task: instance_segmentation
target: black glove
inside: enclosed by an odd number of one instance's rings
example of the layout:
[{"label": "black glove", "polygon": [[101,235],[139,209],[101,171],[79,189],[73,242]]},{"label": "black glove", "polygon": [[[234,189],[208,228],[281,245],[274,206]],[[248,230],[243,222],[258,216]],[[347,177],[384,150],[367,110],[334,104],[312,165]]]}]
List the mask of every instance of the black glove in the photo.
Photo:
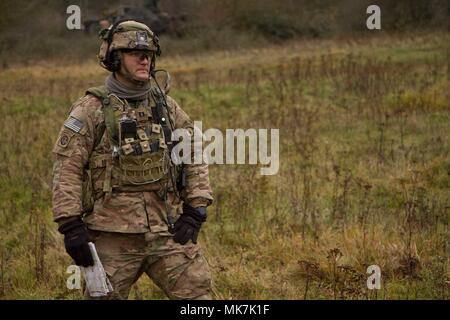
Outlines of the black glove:
[{"label": "black glove", "polygon": [[88,244],[89,240],[89,237],[87,229],[85,225],[81,219],[76,219],[63,224],[57,230],[64,235],[64,241],[66,250],[68,254],[72,257],[76,264],[84,267],[93,266],[94,264],[93,258]]},{"label": "black glove", "polygon": [[183,245],[187,243],[190,238],[195,245],[197,242],[198,234],[202,223],[206,221],[206,207],[193,208],[193,207],[185,203],[183,205],[183,213],[175,223],[174,228],[169,231],[174,235],[173,240],[178,243]]}]

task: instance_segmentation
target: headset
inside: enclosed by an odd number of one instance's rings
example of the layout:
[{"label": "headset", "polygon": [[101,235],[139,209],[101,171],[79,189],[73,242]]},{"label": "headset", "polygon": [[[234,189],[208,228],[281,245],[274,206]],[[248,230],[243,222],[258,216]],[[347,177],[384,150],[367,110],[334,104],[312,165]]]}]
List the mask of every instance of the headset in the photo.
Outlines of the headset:
[{"label": "headset", "polygon": [[[114,33],[120,24],[127,21],[137,21],[132,19],[123,19],[115,22],[111,27],[108,32],[106,42],[107,40],[107,47],[105,56],[102,62],[108,70],[112,72],[116,72],[120,70],[120,63],[121,65],[120,56],[118,50],[114,50],[113,52],[110,52],[110,48],[112,41]],[[155,70],[155,64],[156,56],[161,56],[161,51],[159,43],[159,39],[154,32],[152,39],[153,43],[157,49],[156,52],[152,52],[150,71]]]}]

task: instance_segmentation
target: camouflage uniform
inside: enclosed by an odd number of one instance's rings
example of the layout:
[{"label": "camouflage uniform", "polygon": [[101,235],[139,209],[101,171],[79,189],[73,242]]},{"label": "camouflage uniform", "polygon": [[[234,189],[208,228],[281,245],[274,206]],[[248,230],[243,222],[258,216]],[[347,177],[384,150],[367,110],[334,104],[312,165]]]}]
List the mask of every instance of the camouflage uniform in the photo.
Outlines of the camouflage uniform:
[{"label": "camouflage uniform", "polygon": [[114,289],[114,293],[108,298],[119,299],[127,299],[131,285],[145,272],[166,294],[170,299],[210,299],[211,279],[207,263],[199,250],[199,246],[191,242],[185,245],[174,243],[171,236],[160,233],[149,232],[142,234],[111,233],[91,231],[100,258]]},{"label": "camouflage uniform", "polygon": [[[76,217],[82,216],[91,236],[106,272],[114,288],[114,292],[109,298],[127,299],[131,285],[145,272],[172,299],[211,299],[211,275],[199,245],[189,242],[185,245],[174,242],[168,230],[167,219],[168,211],[177,219],[181,213],[181,200],[175,196],[174,190],[169,187],[165,179],[144,185],[125,188],[111,186],[105,189],[105,181],[114,181],[110,168],[116,166],[116,160],[112,158],[110,136],[108,129],[102,133],[101,129],[105,122],[105,115],[100,99],[91,94],[87,94],[74,103],[67,119],[60,132],[53,150],[55,158],[53,170],[53,206],[54,220],[60,224]],[[213,199],[209,182],[207,165],[185,165],[186,175],[186,186],[182,198],[193,207],[206,206],[210,205]],[[168,111],[175,128],[193,129],[192,121],[173,99],[167,96]],[[86,181],[93,181],[88,185],[92,188],[93,202],[92,210],[86,210],[83,191]],[[143,102],[137,108],[149,108]],[[149,115],[147,122],[152,126],[152,120]],[[166,191],[166,202],[163,196]],[[87,171],[91,180],[87,179]]]}]

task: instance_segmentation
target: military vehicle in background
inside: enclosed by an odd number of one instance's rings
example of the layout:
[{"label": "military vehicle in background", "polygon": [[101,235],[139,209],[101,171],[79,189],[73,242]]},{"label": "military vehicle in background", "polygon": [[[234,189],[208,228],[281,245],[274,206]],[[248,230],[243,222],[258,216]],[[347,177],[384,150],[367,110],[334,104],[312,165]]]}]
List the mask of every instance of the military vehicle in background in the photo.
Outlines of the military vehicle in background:
[{"label": "military vehicle in background", "polygon": [[158,35],[165,33],[179,34],[180,30],[180,26],[186,19],[186,14],[180,14],[176,16],[169,16],[167,13],[160,10],[157,5],[157,1],[154,1],[154,5],[147,5],[143,7],[122,5],[104,11],[94,16],[91,16],[83,22],[84,30],[86,33],[93,34],[97,34],[101,29],[109,27],[112,24],[123,19],[132,19],[146,24]]}]

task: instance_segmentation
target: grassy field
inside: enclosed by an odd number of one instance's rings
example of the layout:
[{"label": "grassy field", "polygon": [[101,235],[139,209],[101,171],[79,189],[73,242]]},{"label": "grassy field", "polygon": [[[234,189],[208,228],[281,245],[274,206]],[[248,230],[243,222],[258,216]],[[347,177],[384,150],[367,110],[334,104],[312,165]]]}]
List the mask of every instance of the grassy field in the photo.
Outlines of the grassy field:
[{"label": "grassy field", "polygon": [[[281,46],[175,57],[160,60],[159,67],[168,68],[173,77],[171,94],[195,120],[203,120],[203,128],[280,128],[280,170],[276,176],[261,176],[259,166],[243,165],[212,165],[209,170],[216,203],[209,209],[210,217],[201,234],[201,242],[213,272],[216,298],[228,299],[448,299],[450,290],[449,247],[450,185],[450,34],[429,34],[418,36],[404,36],[294,42]],[[50,61],[37,66],[9,69],[0,74],[0,299],[77,299],[82,297],[80,290],[67,290],[65,269],[71,264],[51,215],[52,146],[70,105],[88,87],[102,83],[106,74],[92,59],[81,65],[55,65]],[[143,276],[133,289],[130,298],[140,299],[164,298],[164,294]],[[368,290],[366,268],[371,265],[381,266],[381,290]]]}]

